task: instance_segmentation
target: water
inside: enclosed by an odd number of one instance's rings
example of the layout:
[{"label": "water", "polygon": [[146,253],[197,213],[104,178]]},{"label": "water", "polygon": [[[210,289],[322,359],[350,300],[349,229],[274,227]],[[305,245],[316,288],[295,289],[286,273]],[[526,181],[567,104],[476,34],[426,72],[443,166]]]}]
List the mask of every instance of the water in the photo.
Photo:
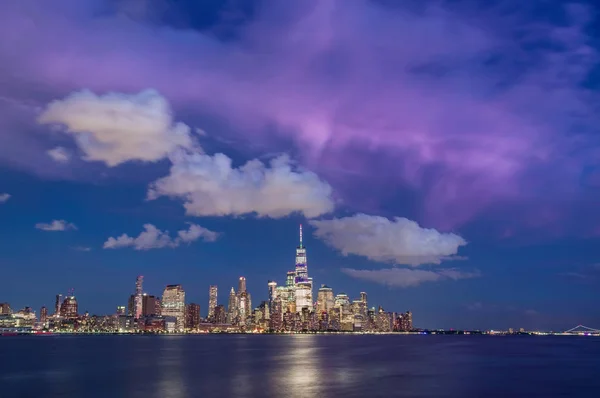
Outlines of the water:
[{"label": "water", "polygon": [[0,337],[0,398],[56,397],[117,398],[122,397],[159,398],[205,397],[493,397],[567,397],[580,395],[597,396],[600,389],[600,337],[547,337],[527,336],[511,337],[471,336],[367,335],[307,335],[285,336],[253,335],[189,335],[185,336],[32,336]]}]

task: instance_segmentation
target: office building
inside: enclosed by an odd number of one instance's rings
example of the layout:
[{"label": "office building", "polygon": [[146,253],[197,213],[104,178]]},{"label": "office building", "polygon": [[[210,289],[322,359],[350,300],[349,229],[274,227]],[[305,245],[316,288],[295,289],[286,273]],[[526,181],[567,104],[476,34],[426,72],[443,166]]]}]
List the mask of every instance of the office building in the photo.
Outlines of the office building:
[{"label": "office building", "polygon": [[157,316],[161,314],[160,307],[160,300],[156,297],[152,295],[144,294],[142,296],[142,316]]},{"label": "office building", "polygon": [[126,307],[124,306],[117,306],[116,313],[118,315],[125,315],[126,311]]},{"label": "office building", "polygon": [[333,291],[333,289],[325,285],[321,285],[321,289],[320,287],[317,294],[317,313],[320,315],[329,311],[334,308],[335,301]]},{"label": "office building", "polygon": [[185,292],[181,285],[167,285],[163,292],[162,301],[162,315],[166,317],[172,317],[175,323],[174,330],[177,331],[183,331],[185,326]]},{"label": "office building", "polygon": [[303,308],[307,308],[311,312],[313,308],[312,289],[312,279],[308,275],[306,249],[303,245],[302,225],[299,226],[299,245],[296,249],[295,266],[295,273],[294,286],[295,284],[296,311],[302,311]]},{"label": "office building", "polygon": [[62,294],[58,294],[56,295],[55,304],[55,313],[54,311],[55,316],[60,316],[61,312],[61,306],[63,301]]},{"label": "office building", "polygon": [[185,323],[185,328],[188,330],[198,330],[200,323],[200,305],[193,303],[191,303],[186,306]]},{"label": "office building", "polygon": [[12,313],[9,303],[0,303],[0,315],[8,315]]},{"label": "office building", "polygon": [[139,275],[136,279],[136,284],[134,302],[134,315],[135,319],[139,319],[143,314],[143,276]]},{"label": "office building", "polygon": [[218,305],[215,307],[214,316],[214,323],[219,324],[223,324],[227,323],[227,314],[224,305]]},{"label": "office building", "polygon": [[75,295],[71,295],[65,297],[60,307],[60,316],[66,318],[77,318],[78,314],[78,304]]},{"label": "office building", "polygon": [[209,288],[209,294],[208,313],[208,317],[209,321],[214,321],[214,314],[215,308],[217,305],[217,294],[218,290],[216,285],[211,285]]},{"label": "office building", "polygon": [[42,324],[46,324],[48,319],[48,312],[46,307],[44,306],[42,306],[40,310],[40,321]]},{"label": "office building", "polygon": [[230,293],[228,302],[227,317],[227,323],[231,324],[235,324],[237,320],[237,309],[238,305],[237,300],[237,295],[233,287],[232,286]]}]

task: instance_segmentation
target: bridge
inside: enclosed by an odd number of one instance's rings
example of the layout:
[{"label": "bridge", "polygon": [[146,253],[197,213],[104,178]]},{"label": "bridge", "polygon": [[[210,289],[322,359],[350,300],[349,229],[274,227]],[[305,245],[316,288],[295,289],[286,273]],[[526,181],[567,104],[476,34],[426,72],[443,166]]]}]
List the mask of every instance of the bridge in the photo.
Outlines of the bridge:
[{"label": "bridge", "polygon": [[596,335],[600,336],[600,329],[594,329],[580,324],[570,329],[563,332],[563,334],[580,335]]}]

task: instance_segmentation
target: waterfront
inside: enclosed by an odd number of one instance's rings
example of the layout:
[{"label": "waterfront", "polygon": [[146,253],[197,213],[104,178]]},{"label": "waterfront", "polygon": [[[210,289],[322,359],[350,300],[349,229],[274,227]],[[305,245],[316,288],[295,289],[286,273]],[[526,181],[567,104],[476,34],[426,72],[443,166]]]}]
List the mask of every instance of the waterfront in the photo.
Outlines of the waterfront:
[{"label": "waterfront", "polygon": [[600,389],[600,380],[596,377],[600,369],[600,340],[594,337],[512,336],[329,335],[296,335],[70,336],[24,336],[0,338],[0,385],[2,398],[36,397],[133,397],[155,398],[210,397],[377,397],[381,396],[416,397],[504,397],[508,396],[555,397],[594,393]]}]

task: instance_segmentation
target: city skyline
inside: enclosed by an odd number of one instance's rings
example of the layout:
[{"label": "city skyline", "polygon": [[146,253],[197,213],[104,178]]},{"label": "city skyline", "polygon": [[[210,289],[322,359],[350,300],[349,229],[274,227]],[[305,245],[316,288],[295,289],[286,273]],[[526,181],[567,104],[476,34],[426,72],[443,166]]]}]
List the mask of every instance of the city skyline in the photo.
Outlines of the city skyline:
[{"label": "city skyline", "polygon": [[[206,317],[208,285],[219,286],[218,303],[227,306],[232,285],[237,294],[240,275],[248,278],[242,301],[256,307],[266,294],[265,280],[300,287],[296,305],[314,301],[322,283],[342,292],[367,292],[369,300],[387,308],[411,308],[424,328],[488,329],[514,327],[563,331],[577,324],[600,327],[600,200],[599,121],[600,7],[592,0],[518,2],[337,0],[277,1],[57,0],[52,2],[27,0],[2,3],[0,33],[9,38],[0,49],[0,58],[7,60],[0,74],[0,260],[1,279],[0,298],[17,308],[45,306],[52,313],[58,292],[68,298],[73,288],[81,311],[110,314],[117,304],[140,313],[145,306],[131,284],[141,274],[143,290],[160,297],[167,284],[182,284],[187,302],[199,304]],[[301,261],[294,267],[288,242],[297,242],[299,223],[311,258],[306,275]]]}]

